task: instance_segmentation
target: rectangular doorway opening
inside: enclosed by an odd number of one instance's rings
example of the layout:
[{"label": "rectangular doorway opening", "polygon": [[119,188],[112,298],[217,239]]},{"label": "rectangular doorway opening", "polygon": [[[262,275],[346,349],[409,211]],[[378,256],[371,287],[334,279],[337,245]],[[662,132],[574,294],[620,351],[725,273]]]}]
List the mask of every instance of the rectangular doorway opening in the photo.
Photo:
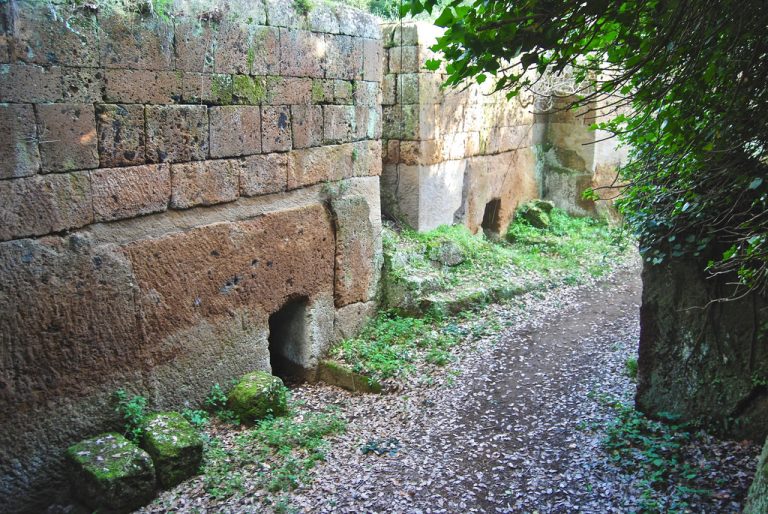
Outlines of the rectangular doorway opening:
[{"label": "rectangular doorway opening", "polygon": [[281,378],[286,384],[293,383],[299,383],[305,380],[307,371],[302,365],[307,343],[306,336],[307,329],[306,325],[308,300],[305,296],[287,302],[276,312],[269,316],[269,351],[272,374]]},{"label": "rectangular doorway opening", "polygon": [[486,236],[493,238],[497,238],[500,236],[501,224],[500,214],[501,206],[501,201],[498,197],[488,202],[485,207],[483,218],[481,226]]}]

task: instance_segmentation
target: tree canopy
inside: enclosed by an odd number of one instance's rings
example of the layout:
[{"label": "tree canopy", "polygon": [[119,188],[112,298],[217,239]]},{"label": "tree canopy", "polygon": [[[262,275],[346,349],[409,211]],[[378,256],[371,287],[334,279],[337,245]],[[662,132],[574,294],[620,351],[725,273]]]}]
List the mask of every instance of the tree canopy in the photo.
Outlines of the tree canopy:
[{"label": "tree canopy", "polygon": [[[610,119],[595,125],[613,133],[631,148],[630,161],[621,171],[626,184],[619,204],[625,217],[638,234],[644,259],[656,265],[674,257],[701,258],[711,273],[736,273],[744,291],[768,289],[768,110],[768,3],[763,0],[604,0],[562,1],[544,0],[466,1],[408,0],[401,13],[439,12],[435,24],[447,29],[433,49],[443,54],[447,63],[447,85],[459,85],[468,80],[496,80],[496,88],[512,96],[527,88],[536,91],[543,78],[568,74],[577,86],[574,107],[601,105]],[[440,62],[430,61],[427,65],[437,69]],[[545,93],[559,95],[555,89]]]}]

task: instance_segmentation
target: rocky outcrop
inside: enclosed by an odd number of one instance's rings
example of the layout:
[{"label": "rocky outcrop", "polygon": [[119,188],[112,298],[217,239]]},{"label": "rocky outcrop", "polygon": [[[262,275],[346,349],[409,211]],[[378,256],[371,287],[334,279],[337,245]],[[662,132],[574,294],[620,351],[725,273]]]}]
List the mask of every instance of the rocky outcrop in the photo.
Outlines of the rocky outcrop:
[{"label": "rocky outcrop", "polygon": [[728,301],[717,301],[739,294],[730,284],[732,277],[707,278],[704,272],[705,261],[675,261],[661,265],[644,264],[638,374],[637,407],[651,416],[666,413],[679,416],[684,420],[701,423],[723,435],[762,441],[768,434],[768,352],[765,329],[768,318],[768,299],[754,293]]}]

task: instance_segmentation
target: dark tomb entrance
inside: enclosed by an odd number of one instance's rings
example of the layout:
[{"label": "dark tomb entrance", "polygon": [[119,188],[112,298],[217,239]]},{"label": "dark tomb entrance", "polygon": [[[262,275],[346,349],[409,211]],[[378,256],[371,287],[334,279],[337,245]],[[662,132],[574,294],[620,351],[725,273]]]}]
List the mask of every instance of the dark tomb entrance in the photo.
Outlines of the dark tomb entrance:
[{"label": "dark tomb entrance", "polygon": [[486,236],[495,238],[500,235],[501,227],[500,213],[501,207],[501,203],[500,199],[496,198],[487,203],[485,209],[481,226]]},{"label": "dark tomb entrance", "polygon": [[303,382],[308,371],[300,364],[304,361],[304,354],[306,346],[306,331],[308,299],[303,297],[288,301],[281,309],[271,315],[269,319],[269,349],[272,374],[281,378],[287,384]]}]

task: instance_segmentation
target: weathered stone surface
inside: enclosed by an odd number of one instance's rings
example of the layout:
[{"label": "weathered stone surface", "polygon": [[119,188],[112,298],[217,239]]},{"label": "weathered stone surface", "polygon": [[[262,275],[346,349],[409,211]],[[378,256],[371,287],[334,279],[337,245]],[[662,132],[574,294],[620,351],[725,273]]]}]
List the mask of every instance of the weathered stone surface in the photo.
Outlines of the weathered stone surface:
[{"label": "weathered stone surface", "polygon": [[356,130],[356,126],[355,107],[350,105],[325,105],[323,108],[323,140],[325,144],[335,144],[348,142],[352,140]]},{"label": "weathered stone surface", "polygon": [[529,204],[522,209],[520,213],[524,219],[534,227],[540,229],[545,229],[549,227],[550,221],[548,214],[543,210],[534,204]]},{"label": "weathered stone surface", "polygon": [[245,17],[236,20],[230,19],[223,21],[219,29],[214,61],[216,73],[230,73],[254,75],[272,75],[278,73],[279,41],[278,29],[270,27],[254,26],[247,23]]},{"label": "weathered stone surface", "polygon": [[362,78],[366,81],[380,82],[382,79],[382,60],[383,50],[381,41],[373,39],[365,39],[362,41],[363,47],[363,73]]},{"label": "weathered stone surface", "polygon": [[339,31],[343,34],[364,38],[377,39],[381,39],[380,19],[359,9],[357,9],[341,4],[336,4],[336,13],[339,24]]},{"label": "weathered stone surface", "polygon": [[261,115],[262,135],[262,148],[264,153],[286,151],[292,148],[290,107],[286,106],[281,106],[275,107],[263,106]]},{"label": "weathered stone surface", "polygon": [[389,74],[383,77],[382,84],[382,102],[381,102],[383,106],[389,106],[393,105],[397,103],[397,94],[396,79],[397,75]]},{"label": "weathered stone surface", "polygon": [[291,105],[292,133],[293,147],[298,149],[312,147],[322,145],[323,125],[323,116],[322,107],[318,105]]},{"label": "weathered stone surface", "polygon": [[42,163],[42,173],[96,168],[99,163],[97,147],[97,138],[95,114],[93,105],[79,104],[40,104],[35,107],[37,119],[37,128],[40,140],[39,147]]},{"label": "weathered stone surface", "polygon": [[205,106],[147,106],[145,111],[146,121],[147,148],[146,155],[148,162],[175,162],[206,159],[208,151],[208,121],[207,110]]},{"label": "weathered stone surface", "polygon": [[59,67],[44,68],[36,65],[16,64],[1,64],[0,69],[0,101],[7,102],[53,102],[59,100],[62,96],[62,73]]},{"label": "weathered stone surface", "polygon": [[46,234],[79,227],[89,224],[93,221],[93,213],[91,205],[91,186],[88,172],[84,171],[57,175],[35,176],[4,181],[0,181],[0,197],[3,201],[0,205],[0,240],[6,240]]},{"label": "weathered stone surface", "polygon": [[142,448],[151,456],[158,481],[163,488],[170,488],[197,474],[202,461],[203,451],[203,440],[195,428],[178,412],[162,412],[149,415],[142,424],[143,434],[141,444]]},{"label": "weathered stone surface", "polygon": [[355,121],[354,126],[355,128],[353,138],[358,140],[361,139],[372,139],[381,140],[381,125],[382,113],[380,107],[355,106]]},{"label": "weathered stone surface", "polygon": [[236,160],[208,160],[204,161],[181,164],[172,164],[171,169],[171,207],[177,209],[184,209],[200,205],[211,205],[236,200],[239,195],[239,178],[241,171],[241,162]]},{"label": "weathered stone surface", "polygon": [[381,140],[360,141],[353,144],[352,164],[354,177],[377,177],[381,175],[382,167],[382,153]]},{"label": "weathered stone surface", "polygon": [[323,78],[324,74],[323,67],[327,54],[325,41],[322,35],[302,30],[292,30],[280,29],[280,74],[286,76],[318,78]]},{"label": "weathered stone surface", "polygon": [[244,376],[236,383],[228,393],[227,408],[233,411],[239,418],[241,422],[252,423],[268,416],[278,416],[286,414],[288,410],[287,406],[286,389],[281,379],[263,371],[255,371]]},{"label": "weathered stone surface", "polygon": [[210,157],[229,157],[255,154],[261,152],[261,115],[259,106],[224,106],[222,107],[213,107],[209,110],[210,124]]},{"label": "weathered stone surface", "polygon": [[108,102],[115,103],[134,103],[163,104],[180,102],[182,97],[182,82],[180,73],[169,71],[107,69],[105,73],[105,97]]},{"label": "weathered stone surface", "polygon": [[190,16],[184,16],[176,19],[174,29],[175,63],[175,69],[190,72],[213,72],[214,56],[214,51],[216,47],[216,34],[219,28],[219,24],[211,20],[197,18]]},{"label": "weathered stone surface", "polygon": [[362,78],[363,74],[363,44],[361,39],[343,35],[325,35],[325,42],[327,49],[325,61],[325,74],[326,78],[331,78],[351,80],[358,80]]},{"label": "weathered stone surface", "polygon": [[58,7],[63,11],[54,16],[53,9],[32,0],[20,0],[14,10],[12,36],[14,40],[12,59],[34,64],[95,67],[99,66],[98,35],[98,26],[95,13],[86,9],[69,12],[66,6]]},{"label": "weathered stone surface", "polygon": [[314,79],[312,85],[312,103],[320,104],[329,103],[334,103],[335,101],[334,96],[335,80],[331,79],[326,80],[324,79]]},{"label": "weathered stone surface", "polygon": [[305,11],[311,9],[303,9],[290,0],[265,0],[267,22],[270,26],[281,27],[285,27],[299,29],[307,28],[308,23]]},{"label": "weathered stone surface", "polygon": [[755,476],[749,490],[744,509],[742,514],[763,514],[768,512],[768,440],[764,446],[757,465]]},{"label": "weathered stone surface", "polygon": [[329,180],[338,180],[352,176],[352,160],[353,146],[349,144],[326,146],[292,151],[289,155],[289,160],[287,186],[288,190],[315,184]]},{"label": "weathered stone surface", "polygon": [[66,454],[69,463],[73,488],[78,498],[93,509],[114,512],[129,512],[149,502],[155,496],[155,472],[151,458],[148,454],[117,433],[107,433],[81,442],[70,447]]},{"label": "weathered stone surface", "polygon": [[354,303],[369,301],[370,284],[376,280],[375,273],[371,266],[375,256],[375,235],[369,218],[370,208],[364,196],[331,199],[331,204],[336,222],[336,266],[334,295],[336,307],[341,307]]},{"label": "weathered stone surface", "polygon": [[145,164],[144,106],[140,105],[123,105],[97,104],[96,109],[98,144],[98,150],[101,167],[110,167]]},{"label": "weathered stone surface", "polygon": [[382,386],[377,380],[367,377],[355,372],[351,369],[346,364],[332,360],[322,360],[319,364],[317,372],[317,380],[324,382],[329,385],[337,386],[349,391],[359,393],[373,393],[378,394],[382,392]]},{"label": "weathered stone surface", "polygon": [[283,153],[272,153],[270,154],[250,156],[244,159],[240,174],[240,194],[244,196],[255,196],[285,191],[288,171],[288,155]]},{"label": "weathered stone surface", "polygon": [[96,222],[107,221],[166,211],[171,191],[170,171],[167,164],[101,169],[91,172],[94,218]]},{"label": "weathered stone surface", "polygon": [[333,103],[345,105],[353,104],[353,81],[333,79]]},{"label": "weathered stone surface", "polygon": [[680,416],[681,421],[694,420],[725,436],[762,441],[768,434],[768,395],[762,385],[768,376],[768,350],[755,335],[766,319],[767,298],[752,294],[730,302],[709,303],[713,300],[735,294],[732,284],[737,278],[724,276],[707,279],[704,271],[707,262],[705,258],[699,261],[675,261],[659,265],[643,264],[643,294],[640,315],[640,336],[636,403],[640,410],[653,416],[662,412]]},{"label": "weathered stone surface", "polygon": [[312,92],[313,80],[309,78],[289,77],[268,77],[267,82],[266,103],[273,105],[295,105],[308,104],[312,103]]},{"label": "weathered stone surface", "polygon": [[233,103],[234,86],[232,76],[227,74],[193,73],[182,73],[182,95],[184,103],[191,103],[215,105],[228,105]]},{"label": "weathered stone surface", "polygon": [[99,22],[102,32],[99,39],[100,45],[101,65],[107,68],[117,68],[139,70],[174,70],[173,37],[173,29],[171,20],[167,22],[157,17],[143,17],[136,15],[134,19],[123,13],[115,12],[105,16],[100,16]]},{"label": "weathered stone surface", "polygon": [[417,73],[420,71],[419,60],[420,47],[416,46],[398,46],[400,47],[391,48],[388,52],[389,73]]},{"label": "weathered stone surface", "polygon": [[57,101],[88,104],[91,103],[98,103],[103,101],[102,94],[104,87],[104,70],[96,68],[61,68],[61,93]]},{"label": "weathered stone surface", "polygon": [[335,34],[339,33],[339,24],[338,19],[332,5],[324,4],[314,5],[307,16],[310,30],[314,32],[318,32]]},{"label": "weathered stone surface", "polygon": [[542,200],[534,200],[534,205],[545,213],[550,214],[555,207],[554,203],[550,201]]},{"label": "weathered stone surface", "polygon": [[3,143],[0,147],[0,179],[29,176],[39,172],[41,166],[38,148],[38,139],[34,111],[32,105],[12,104],[0,104],[0,139]]},{"label": "weathered stone surface", "polygon": [[352,304],[336,309],[334,324],[334,341],[337,342],[345,339],[349,339],[357,336],[367,323],[370,320],[377,314],[378,306],[376,302],[372,301],[371,302],[357,303]]}]

